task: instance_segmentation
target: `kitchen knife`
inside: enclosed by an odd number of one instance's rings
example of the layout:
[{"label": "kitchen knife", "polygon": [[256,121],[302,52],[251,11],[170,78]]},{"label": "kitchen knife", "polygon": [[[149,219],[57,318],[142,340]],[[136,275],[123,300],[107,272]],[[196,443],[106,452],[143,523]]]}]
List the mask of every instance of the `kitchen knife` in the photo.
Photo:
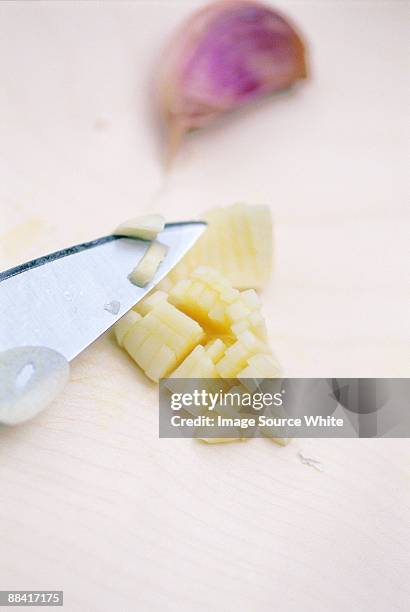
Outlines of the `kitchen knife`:
[{"label": "kitchen knife", "polygon": [[168,252],[151,282],[141,289],[131,283],[128,276],[141,259],[149,246],[150,241],[116,236],[108,236],[56,252],[0,273],[0,351],[25,346],[37,346],[53,349],[70,361],[101,335],[129,310],[166,276],[194,244],[206,228],[206,223],[199,221],[192,222],[169,223],[157,237],[158,241],[168,246]]}]

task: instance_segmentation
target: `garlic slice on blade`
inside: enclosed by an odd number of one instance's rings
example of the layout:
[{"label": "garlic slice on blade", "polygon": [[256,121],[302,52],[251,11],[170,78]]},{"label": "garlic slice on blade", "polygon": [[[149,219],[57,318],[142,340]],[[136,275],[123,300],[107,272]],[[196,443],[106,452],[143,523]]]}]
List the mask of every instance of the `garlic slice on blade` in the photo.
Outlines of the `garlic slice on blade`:
[{"label": "garlic slice on blade", "polygon": [[153,242],[149,247],[140,261],[129,276],[130,281],[140,287],[143,287],[151,281],[157,271],[160,264],[166,256],[168,249],[168,247],[158,242]]},{"label": "garlic slice on blade", "polygon": [[164,217],[158,214],[152,214],[129,219],[120,224],[113,233],[117,235],[125,236],[147,240],[154,240],[159,232],[163,230],[165,225],[165,221]]},{"label": "garlic slice on blade", "polygon": [[17,347],[0,353],[0,422],[9,425],[16,425],[31,419],[47,407],[63,389],[69,378],[69,365],[65,357],[56,351],[45,347]]}]

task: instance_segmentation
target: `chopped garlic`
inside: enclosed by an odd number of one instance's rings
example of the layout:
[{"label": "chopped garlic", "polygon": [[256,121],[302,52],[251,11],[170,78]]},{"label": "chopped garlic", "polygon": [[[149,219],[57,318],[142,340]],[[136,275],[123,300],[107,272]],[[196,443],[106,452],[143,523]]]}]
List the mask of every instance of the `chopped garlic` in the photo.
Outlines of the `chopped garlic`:
[{"label": "chopped garlic", "polygon": [[237,289],[261,288],[269,279],[272,266],[272,221],[269,207],[262,205],[248,205],[240,203],[228,207],[211,209],[201,216],[208,224],[207,229],[178,265],[174,267],[167,277],[174,283],[187,278],[192,271],[199,266],[210,266],[219,272]]},{"label": "chopped garlic", "polygon": [[158,242],[153,242],[148,248],[144,255],[138,264],[134,269],[129,276],[130,280],[139,287],[143,287],[151,281],[157,271],[160,264],[165,257],[168,250],[168,247]]},{"label": "chopped garlic", "polygon": [[134,310],[144,317],[147,314],[163,301],[168,301],[168,295],[163,291],[158,290],[152,293],[151,293],[138,303],[134,308]]},{"label": "chopped garlic", "polygon": [[200,266],[192,272],[189,279],[180,280],[170,291],[170,301],[184,312],[200,321],[205,325],[214,328],[218,331],[236,337],[242,332],[249,330],[262,339],[266,339],[266,331],[263,318],[261,314],[261,304],[258,296],[254,290],[240,291],[234,289],[228,280],[223,275],[212,268],[205,266]]},{"label": "chopped garlic", "polygon": [[136,312],[131,310],[122,317],[114,326],[116,339],[120,347],[123,347],[123,341],[126,334],[128,333],[135,322],[141,319],[141,315]]},{"label": "chopped garlic", "polygon": [[164,217],[158,214],[153,214],[130,219],[119,225],[113,233],[116,235],[126,236],[148,240],[154,240],[159,232],[160,232],[164,229],[165,221]]},{"label": "chopped garlic", "polygon": [[[253,289],[240,291],[232,286],[231,282],[218,271],[208,266],[200,266],[191,272],[188,278],[181,279],[173,286],[167,288],[169,292],[158,290],[152,292],[135,306],[134,310],[116,324],[116,335],[119,342],[152,381],[158,382],[162,378],[167,377],[166,386],[170,392],[179,392],[178,379],[206,379],[205,386],[209,392],[218,392],[222,385],[232,393],[252,392],[258,389],[263,380],[280,376],[280,369],[267,343],[267,336],[259,298]],[[233,438],[225,438],[226,430],[214,431],[215,437],[209,439],[209,430],[196,429],[195,437],[212,444],[243,440],[241,429],[232,432]],[[283,446],[290,440],[273,437],[275,432],[266,427],[260,434]],[[186,411],[195,416],[199,415],[203,408],[192,406]],[[236,381],[236,386],[230,387],[232,379]],[[232,411],[231,418],[236,417],[237,413]],[[214,414],[220,414],[217,407]]]},{"label": "chopped garlic", "polygon": [[115,333],[120,344],[143,370],[147,376],[156,382],[161,378],[169,375],[202,340],[204,335],[203,331],[199,324],[163,299],[158,301],[155,307],[143,316],[132,310],[115,325]]}]

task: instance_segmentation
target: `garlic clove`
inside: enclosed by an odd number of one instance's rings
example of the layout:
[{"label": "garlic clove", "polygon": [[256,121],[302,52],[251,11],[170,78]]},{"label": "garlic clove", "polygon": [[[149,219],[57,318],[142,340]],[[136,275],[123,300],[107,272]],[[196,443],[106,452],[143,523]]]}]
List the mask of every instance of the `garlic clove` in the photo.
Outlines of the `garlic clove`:
[{"label": "garlic clove", "polygon": [[168,130],[168,143],[171,156],[175,153],[183,136],[187,131],[205,126],[220,115],[266,95],[289,87],[296,81],[307,77],[304,42],[288,20],[271,7],[251,0],[231,0],[211,4],[193,14],[177,33],[163,60],[159,86],[160,105]]},{"label": "garlic clove", "polygon": [[51,403],[63,389],[69,378],[69,365],[66,359],[58,352],[45,347],[18,347],[0,353],[0,422],[9,425],[16,425],[24,422],[34,417]]}]

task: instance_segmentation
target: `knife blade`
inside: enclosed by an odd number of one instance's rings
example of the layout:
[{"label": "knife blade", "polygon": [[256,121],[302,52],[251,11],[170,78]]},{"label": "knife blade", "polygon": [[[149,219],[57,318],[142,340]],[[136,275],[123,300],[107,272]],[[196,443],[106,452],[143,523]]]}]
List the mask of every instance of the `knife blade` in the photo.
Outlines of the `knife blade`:
[{"label": "knife blade", "polygon": [[114,236],[108,236],[59,251],[0,273],[0,351],[22,346],[41,346],[57,351],[70,361],[108,329],[162,280],[196,242],[206,228],[206,223],[201,221],[168,223],[162,232],[158,234],[157,240],[168,247],[168,252],[151,282],[141,289],[130,282],[128,275],[141,259],[151,243],[144,240]]}]

